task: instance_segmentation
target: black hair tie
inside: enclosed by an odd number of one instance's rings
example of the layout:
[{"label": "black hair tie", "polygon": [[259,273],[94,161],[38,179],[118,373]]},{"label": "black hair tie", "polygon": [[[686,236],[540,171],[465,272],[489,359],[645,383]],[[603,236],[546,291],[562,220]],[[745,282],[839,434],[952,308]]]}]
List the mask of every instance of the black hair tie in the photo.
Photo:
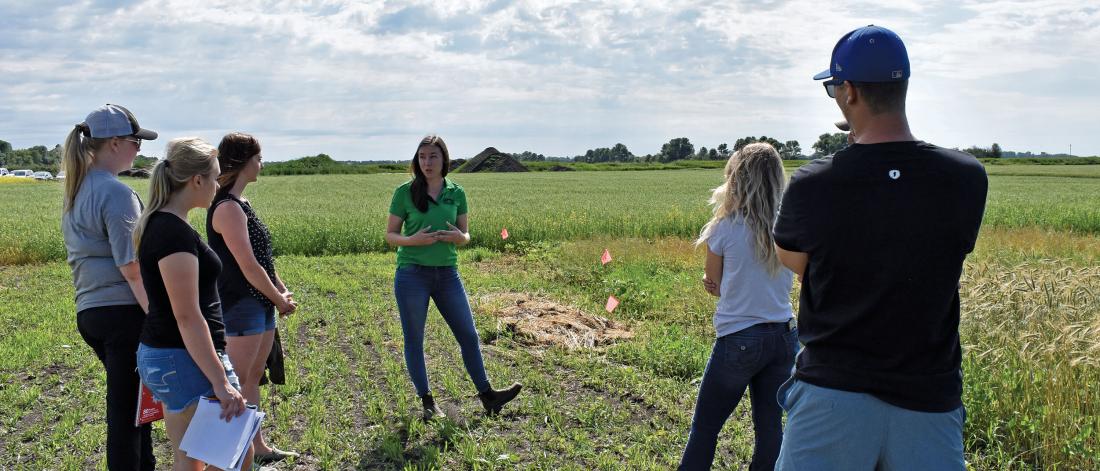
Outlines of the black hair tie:
[{"label": "black hair tie", "polygon": [[76,129],[80,130],[82,135],[89,137],[90,137],[90,129],[86,123],[80,123],[75,125],[75,129]]}]

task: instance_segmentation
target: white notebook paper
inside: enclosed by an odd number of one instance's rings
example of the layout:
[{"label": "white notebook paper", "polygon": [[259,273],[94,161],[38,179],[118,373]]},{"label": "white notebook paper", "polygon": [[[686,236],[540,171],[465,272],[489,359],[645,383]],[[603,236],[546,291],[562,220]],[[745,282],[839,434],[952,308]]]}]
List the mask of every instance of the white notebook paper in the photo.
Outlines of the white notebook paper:
[{"label": "white notebook paper", "polygon": [[196,411],[180,444],[180,448],[189,457],[228,471],[240,470],[246,452],[259,428],[265,414],[250,406],[239,416],[228,422],[220,418],[221,406],[216,400],[201,398]]}]

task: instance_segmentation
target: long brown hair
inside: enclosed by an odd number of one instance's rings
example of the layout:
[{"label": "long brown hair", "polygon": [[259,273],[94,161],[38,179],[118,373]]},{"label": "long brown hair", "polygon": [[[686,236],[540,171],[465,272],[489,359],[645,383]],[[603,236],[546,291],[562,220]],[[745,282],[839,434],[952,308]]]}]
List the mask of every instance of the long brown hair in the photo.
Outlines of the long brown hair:
[{"label": "long brown hair", "polygon": [[785,184],[782,161],[777,151],[770,144],[757,142],[747,145],[730,157],[725,168],[725,182],[713,190],[709,203],[713,208],[713,217],[703,228],[695,245],[700,245],[709,239],[721,220],[739,214],[743,217],[754,241],[754,251],[758,260],[767,267],[769,274],[774,276],[781,267],[774,245],[772,230]]},{"label": "long brown hair", "polygon": [[204,175],[215,170],[217,163],[217,149],[199,137],[173,139],[168,143],[165,157],[156,164],[151,175],[148,203],[140,217],[133,233],[135,251],[137,251],[143,234],[151,214],[165,207],[175,193],[185,186],[188,180],[197,175]]},{"label": "long brown hair", "polygon": [[221,171],[218,180],[220,187],[218,197],[229,191],[234,186],[241,171],[252,158],[261,152],[260,144],[254,136],[241,132],[233,132],[224,136],[218,146],[218,161]]},{"label": "long brown hair", "polygon": [[436,146],[440,149],[442,156],[441,176],[445,178],[448,173],[450,164],[449,152],[445,143],[442,138],[436,135],[427,135],[420,142],[413,156],[411,166],[411,171],[414,177],[410,187],[410,191],[411,197],[416,208],[423,213],[427,212],[430,200],[426,178],[419,165],[418,159],[418,155],[421,148],[432,145]]},{"label": "long brown hair", "polygon": [[73,130],[67,136],[63,149],[62,170],[66,172],[64,187],[64,196],[63,211],[67,212],[71,210],[84,179],[95,160],[94,154],[113,138],[91,138],[88,126],[82,123],[74,126]]}]

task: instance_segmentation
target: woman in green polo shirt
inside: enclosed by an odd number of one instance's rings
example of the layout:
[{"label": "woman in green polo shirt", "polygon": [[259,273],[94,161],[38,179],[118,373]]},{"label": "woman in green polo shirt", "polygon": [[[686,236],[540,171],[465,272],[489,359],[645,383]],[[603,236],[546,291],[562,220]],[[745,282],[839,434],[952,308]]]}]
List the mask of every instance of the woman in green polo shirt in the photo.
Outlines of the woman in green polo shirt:
[{"label": "woman in green polo shirt", "polygon": [[479,398],[488,413],[494,414],[519,393],[521,385],[517,383],[504,390],[493,389],[486,375],[480,350],[479,339],[465,291],[457,269],[457,246],[469,243],[466,197],[462,187],[446,178],[450,163],[447,146],[439,136],[429,135],[420,141],[411,163],[413,179],[396,188],[391,202],[385,239],[388,243],[398,247],[394,290],[402,325],[406,366],[417,393],[422,401],[425,420],[445,416],[432,397],[425,364],[423,344],[429,298],[433,301],[459,343],[465,367],[479,393]]}]

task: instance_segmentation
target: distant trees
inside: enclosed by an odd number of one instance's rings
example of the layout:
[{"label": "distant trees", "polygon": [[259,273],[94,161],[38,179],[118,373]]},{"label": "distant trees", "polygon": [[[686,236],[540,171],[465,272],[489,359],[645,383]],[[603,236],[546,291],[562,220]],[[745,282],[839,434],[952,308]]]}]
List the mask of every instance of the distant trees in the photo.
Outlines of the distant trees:
[{"label": "distant trees", "polygon": [[820,157],[833,154],[847,146],[847,133],[838,132],[836,133],[828,133],[820,135],[817,141],[811,146],[815,151],[813,157]]},{"label": "distant trees", "polygon": [[5,149],[5,151],[0,153],[0,166],[6,167],[10,169],[21,168],[29,169],[38,171],[41,170],[56,172],[59,167],[61,159],[61,150],[60,145],[51,150],[41,145],[23,149],[12,149],[10,143],[2,142],[6,145],[0,145],[0,149]]},{"label": "distant trees", "polygon": [[592,163],[611,162],[634,162],[636,158],[623,143],[618,143],[610,148],[604,148],[590,149],[582,156],[575,157],[573,161],[580,162]]},{"label": "distant trees", "polygon": [[510,154],[514,159],[521,161],[546,161],[546,156],[542,154],[535,153],[530,151],[525,151],[521,153],[514,153]]},{"label": "distant trees", "polygon": [[673,138],[667,143],[663,144],[658,156],[659,162],[671,162],[688,158],[694,154],[694,146],[687,137]]},{"label": "distant trees", "polygon": [[757,142],[763,142],[772,145],[779,153],[782,159],[786,160],[803,158],[800,143],[796,140],[790,140],[785,142],[781,142],[776,139],[766,136],[754,137],[756,136],[749,136],[736,140],[734,146],[734,151],[737,151],[749,144]]},{"label": "distant trees", "polygon": [[965,152],[969,153],[977,158],[1000,158],[1004,155],[1001,148],[998,143],[993,143],[989,149],[975,146],[962,150]]},{"label": "distant trees", "polygon": [[[56,145],[52,148],[40,145],[22,149],[13,149],[9,142],[0,140],[0,167],[12,169],[28,169],[36,171],[45,171],[56,172],[60,170],[63,158],[63,149],[60,145]],[[157,162],[157,157],[149,157],[139,154],[135,159],[133,167],[138,168],[149,168]]]},{"label": "distant trees", "polygon": [[135,168],[143,168],[150,169],[157,163],[158,159],[157,157],[146,156],[139,154],[135,159],[133,166]]}]

